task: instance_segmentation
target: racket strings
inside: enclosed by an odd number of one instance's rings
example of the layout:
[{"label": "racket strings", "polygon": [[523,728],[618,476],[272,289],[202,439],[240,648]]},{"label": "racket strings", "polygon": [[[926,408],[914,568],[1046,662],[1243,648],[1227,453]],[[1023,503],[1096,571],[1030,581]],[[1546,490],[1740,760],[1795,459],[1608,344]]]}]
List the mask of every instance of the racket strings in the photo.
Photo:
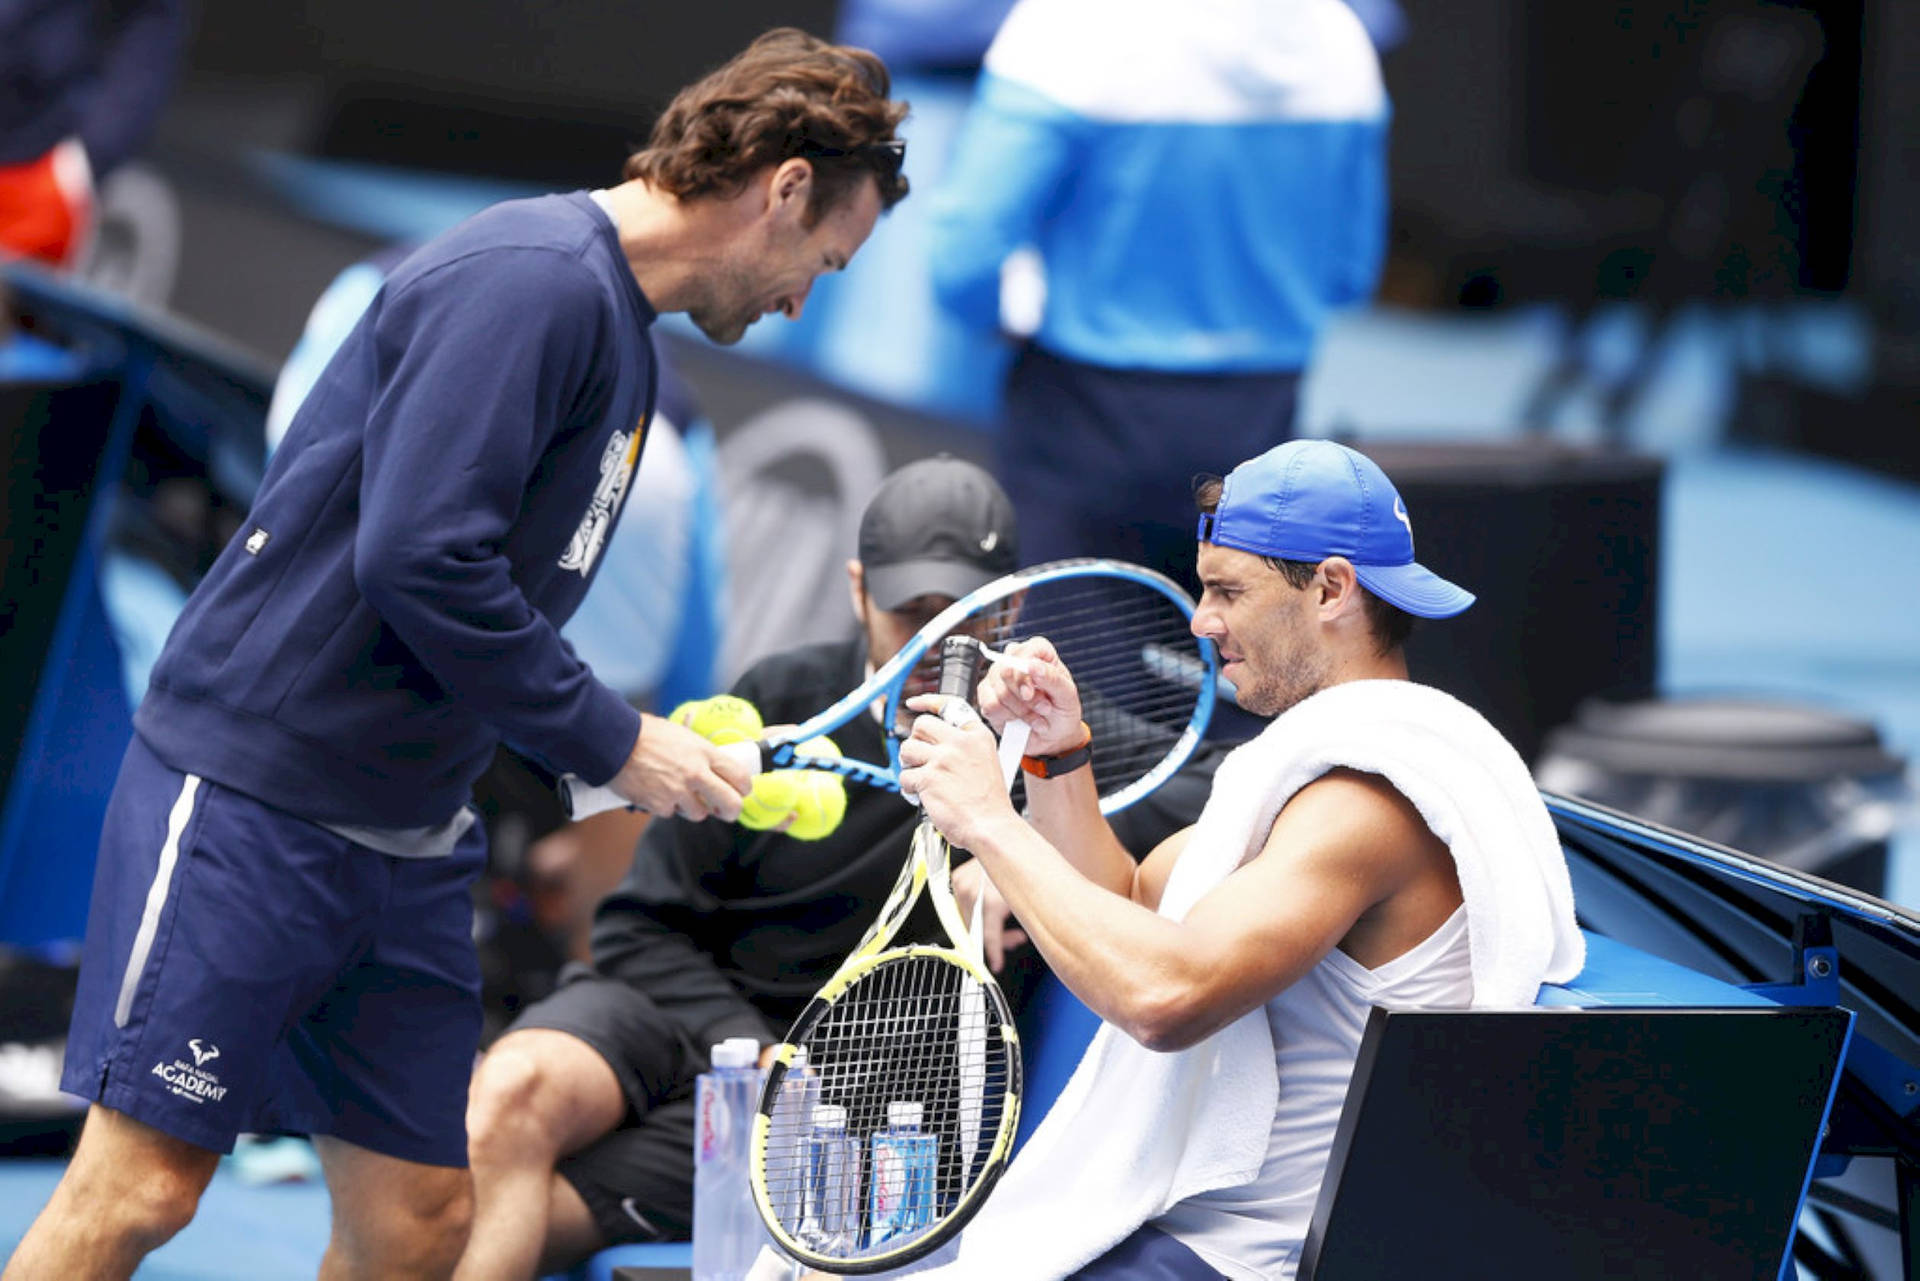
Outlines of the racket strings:
[{"label": "racket strings", "polygon": [[[937,1229],[993,1164],[988,1159],[1016,1079],[1015,1048],[1002,1033],[1004,1009],[970,973],[942,957],[923,954],[888,958],[859,978],[808,1027],[795,1029],[793,1040],[809,1052],[804,1075],[790,1074],[776,1103],[765,1149],[763,1178],[775,1216],[786,1233],[821,1258],[849,1259],[895,1251]],[[845,1139],[835,1146],[835,1131],[816,1126],[801,1106],[782,1106],[790,1093],[844,1111]],[[919,1105],[917,1135],[889,1125],[894,1104]]]},{"label": "racket strings", "polygon": [[1200,643],[1190,632],[1187,612],[1157,588],[1130,578],[1104,575],[1063,577],[1041,582],[977,614],[969,630],[994,647],[1042,635],[1050,641],[1075,680],[1093,737],[1093,767],[1101,795],[1110,795],[1146,777],[1168,757],[1193,718],[1208,667]]}]

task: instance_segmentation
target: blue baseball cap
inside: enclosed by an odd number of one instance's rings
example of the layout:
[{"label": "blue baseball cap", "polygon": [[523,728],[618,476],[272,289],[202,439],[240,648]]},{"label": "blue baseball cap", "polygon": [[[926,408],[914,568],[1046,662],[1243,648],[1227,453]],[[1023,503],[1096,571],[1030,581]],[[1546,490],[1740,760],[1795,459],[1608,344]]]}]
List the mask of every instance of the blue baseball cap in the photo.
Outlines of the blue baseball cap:
[{"label": "blue baseball cap", "polygon": [[1216,511],[1200,516],[1198,540],[1262,556],[1313,563],[1338,555],[1353,563],[1359,583],[1392,605],[1424,619],[1456,616],[1474,603],[1475,596],[1415,562],[1411,522],[1398,492],[1378,465],[1357,451],[1327,440],[1293,440],[1238,465],[1226,478]]}]

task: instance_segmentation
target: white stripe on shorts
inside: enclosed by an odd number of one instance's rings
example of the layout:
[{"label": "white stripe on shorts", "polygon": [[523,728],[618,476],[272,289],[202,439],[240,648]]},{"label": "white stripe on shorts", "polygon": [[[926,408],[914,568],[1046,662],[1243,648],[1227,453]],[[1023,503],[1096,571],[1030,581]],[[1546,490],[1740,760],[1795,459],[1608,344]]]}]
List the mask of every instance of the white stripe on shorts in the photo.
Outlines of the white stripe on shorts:
[{"label": "white stripe on shorts", "polygon": [[177,860],[180,839],[192,814],[194,801],[201,781],[200,776],[187,775],[169,817],[167,833],[154,878],[149,890],[132,950],[122,981],[114,1017],[116,1027],[126,1027],[137,987],[152,946]]}]

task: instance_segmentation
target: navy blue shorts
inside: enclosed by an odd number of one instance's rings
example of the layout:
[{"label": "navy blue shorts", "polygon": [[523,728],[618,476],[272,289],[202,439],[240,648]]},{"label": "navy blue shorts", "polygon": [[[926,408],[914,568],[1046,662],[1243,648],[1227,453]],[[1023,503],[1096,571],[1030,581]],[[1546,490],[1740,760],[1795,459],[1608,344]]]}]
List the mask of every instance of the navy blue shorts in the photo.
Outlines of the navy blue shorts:
[{"label": "navy blue shorts", "polygon": [[1220,1281],[1221,1274],[1183,1243],[1150,1225],[1144,1225],[1074,1275],[1072,1281]]},{"label": "navy blue shorts", "polygon": [[471,884],[485,863],[485,831],[476,822],[446,859],[396,859],[208,781],[168,769],[136,735],[127,753],[105,818],[62,1087],[201,1147],[229,1152],[239,1132],[325,1134],[395,1158],[440,1166],[466,1166],[465,1105],[481,1027],[480,978],[472,930]]}]

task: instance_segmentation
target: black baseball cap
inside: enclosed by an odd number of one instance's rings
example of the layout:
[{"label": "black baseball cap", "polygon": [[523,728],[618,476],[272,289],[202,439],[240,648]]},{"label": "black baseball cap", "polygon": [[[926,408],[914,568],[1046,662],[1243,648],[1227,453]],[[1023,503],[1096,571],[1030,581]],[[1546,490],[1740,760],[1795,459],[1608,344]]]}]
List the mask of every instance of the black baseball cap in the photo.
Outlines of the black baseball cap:
[{"label": "black baseball cap", "polygon": [[858,551],[869,595],[881,609],[894,610],[922,595],[963,596],[1018,567],[1017,526],[1011,502],[991,474],[974,464],[945,454],[907,464],[889,475],[868,505],[860,525]]}]

